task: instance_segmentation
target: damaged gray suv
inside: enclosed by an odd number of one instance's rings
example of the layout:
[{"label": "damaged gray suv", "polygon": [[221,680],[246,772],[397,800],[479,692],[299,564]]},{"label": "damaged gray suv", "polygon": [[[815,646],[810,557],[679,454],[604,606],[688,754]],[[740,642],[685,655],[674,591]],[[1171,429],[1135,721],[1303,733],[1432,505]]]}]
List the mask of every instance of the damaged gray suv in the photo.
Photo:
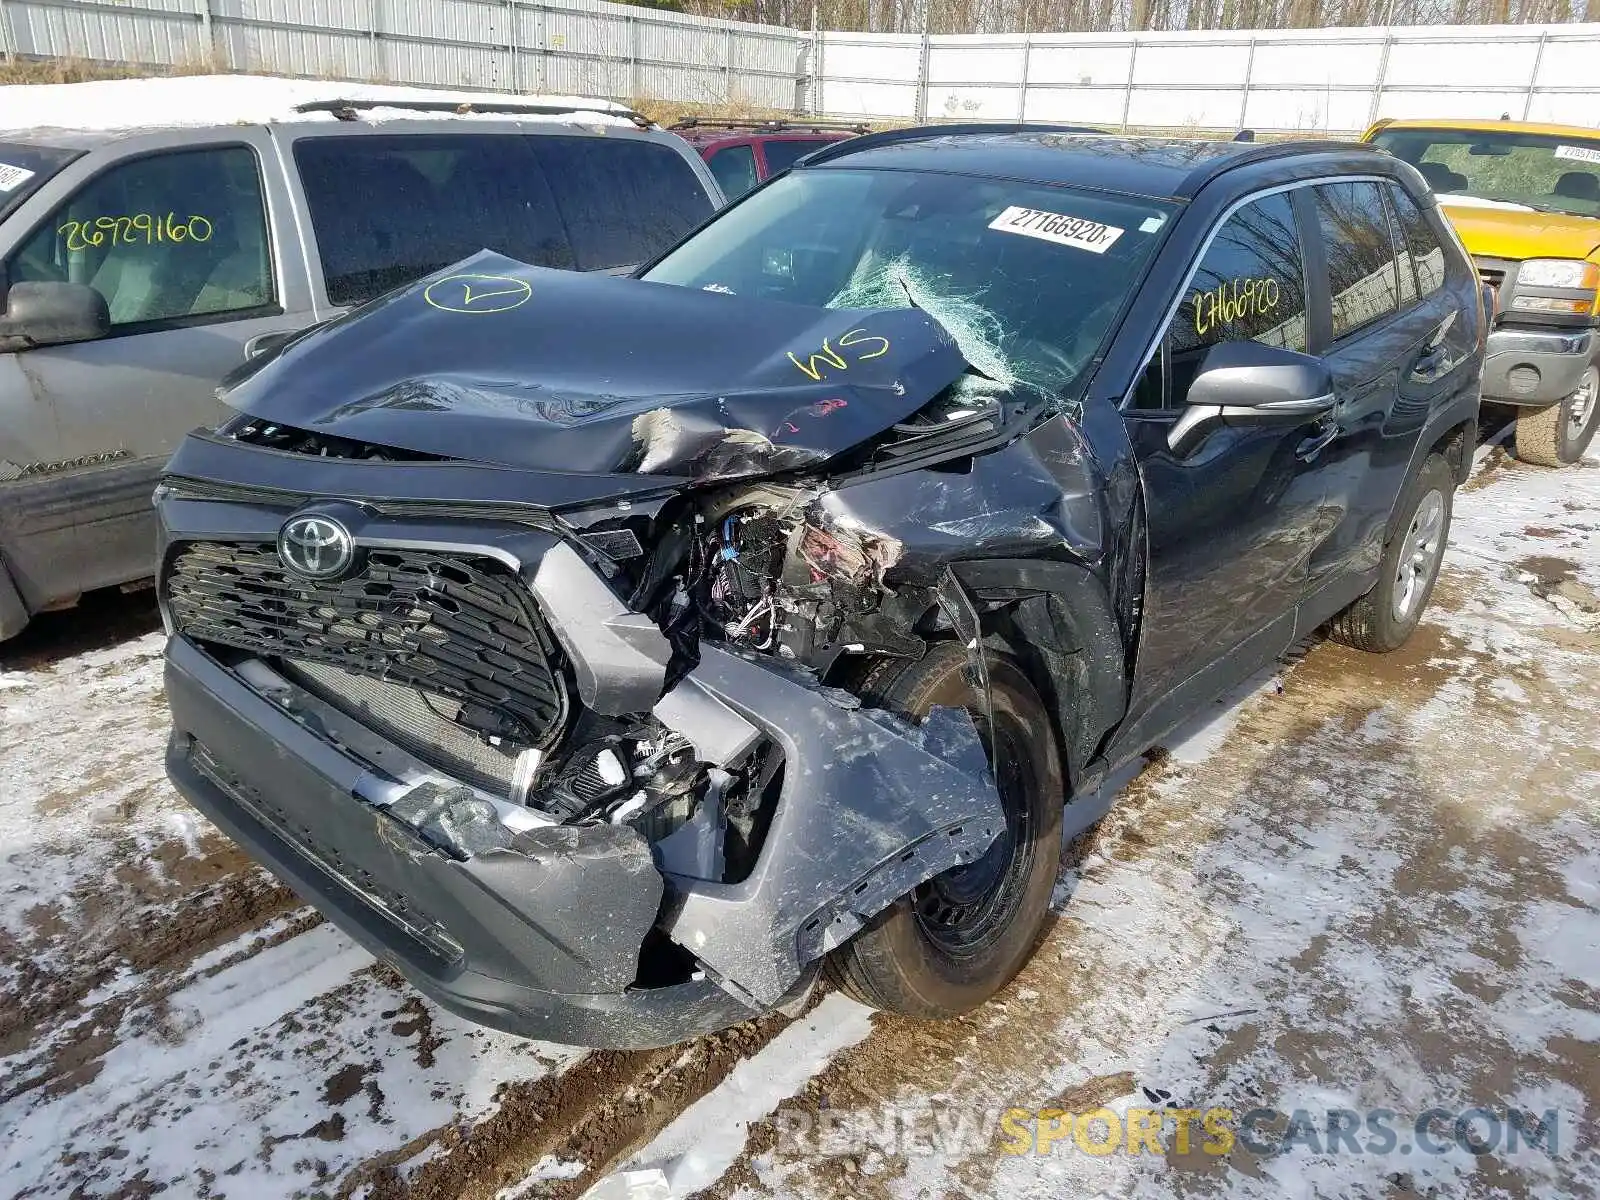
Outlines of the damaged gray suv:
[{"label": "damaged gray suv", "polygon": [[1318,626],[1372,652],[1399,646],[1427,605],[1475,438],[1484,310],[1472,267],[1412,167],[1360,146],[1129,141],[1049,130],[945,127],[868,136],[822,150],[727,210],[632,279],[558,272],[485,252],[384,297],[249,364],[225,394],[238,416],[180,447],[158,493],[173,781],[193,803],[347,931],[443,1005],[491,1026],[555,1041],[623,1047],[664,1044],[800,1002],[823,970],[866,1003],[928,1018],[970,1011],[1022,968],[1046,919],[1065,834],[1087,824],[1102,780]]}]

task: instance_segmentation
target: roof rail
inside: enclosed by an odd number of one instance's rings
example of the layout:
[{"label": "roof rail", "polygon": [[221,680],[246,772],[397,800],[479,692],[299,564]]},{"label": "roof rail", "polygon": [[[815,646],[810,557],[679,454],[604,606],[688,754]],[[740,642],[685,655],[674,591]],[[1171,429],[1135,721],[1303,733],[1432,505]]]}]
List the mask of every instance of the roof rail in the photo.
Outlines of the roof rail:
[{"label": "roof rail", "polygon": [[1284,157],[1316,153],[1345,153],[1354,152],[1365,155],[1381,155],[1387,153],[1368,143],[1333,140],[1302,139],[1293,141],[1240,143],[1240,152],[1230,155],[1223,155],[1201,163],[1188,173],[1174,192],[1175,197],[1192,197],[1205,185],[1224,173],[1240,167]]},{"label": "roof rail", "polygon": [[830,144],[806,156],[803,164],[811,166],[846,155],[887,145],[954,135],[1033,133],[1105,134],[1104,130],[1095,127],[1030,122],[963,122],[888,130]]},{"label": "roof rail", "polygon": [[763,131],[840,131],[858,134],[866,134],[872,132],[870,125],[864,122],[854,122],[827,120],[790,119],[786,118],[759,120],[718,119],[691,116],[686,117],[667,127],[670,131],[681,132],[702,128],[753,129]]},{"label": "roof rail", "polygon": [[434,112],[448,114],[572,116],[597,115],[617,116],[628,119],[641,129],[651,128],[653,123],[638,112],[624,108],[591,108],[575,105],[440,100],[363,98],[336,98],[305,102],[294,107],[296,113],[329,112],[342,121],[358,121],[361,112],[377,108],[390,108],[421,112]]}]

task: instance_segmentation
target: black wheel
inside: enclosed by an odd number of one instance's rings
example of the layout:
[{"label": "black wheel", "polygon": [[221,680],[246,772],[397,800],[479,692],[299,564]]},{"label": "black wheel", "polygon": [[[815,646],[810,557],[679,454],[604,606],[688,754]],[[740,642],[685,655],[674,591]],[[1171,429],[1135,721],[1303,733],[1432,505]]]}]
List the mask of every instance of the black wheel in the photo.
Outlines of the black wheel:
[{"label": "black wheel", "polygon": [[990,745],[989,722],[983,714],[980,688],[965,648],[944,642],[917,663],[887,662],[876,666],[859,689],[866,702],[919,719],[937,705],[971,710],[993,765],[1007,826],[980,860],[942,873],[880,914],[828,961],[828,973],[840,989],[872,1007],[917,1017],[946,1018],[972,1010],[1005,985],[1029,959],[1046,916],[1058,867],[1065,786],[1054,734],[1043,704],[1023,673],[1010,661],[991,655],[986,663],[993,705],[994,745]]},{"label": "black wheel", "polygon": [[1382,559],[1377,584],[1330,623],[1330,634],[1336,641],[1365,651],[1386,652],[1399,648],[1410,637],[1431,597],[1448,536],[1455,482],[1448,464],[1441,456],[1431,455],[1408,484],[1400,500]]},{"label": "black wheel", "polygon": [[1600,427],[1600,369],[1592,365],[1577,389],[1557,404],[1545,408],[1521,410],[1517,418],[1515,434],[1515,449],[1518,459],[1535,464],[1556,467],[1572,464],[1580,459]]}]

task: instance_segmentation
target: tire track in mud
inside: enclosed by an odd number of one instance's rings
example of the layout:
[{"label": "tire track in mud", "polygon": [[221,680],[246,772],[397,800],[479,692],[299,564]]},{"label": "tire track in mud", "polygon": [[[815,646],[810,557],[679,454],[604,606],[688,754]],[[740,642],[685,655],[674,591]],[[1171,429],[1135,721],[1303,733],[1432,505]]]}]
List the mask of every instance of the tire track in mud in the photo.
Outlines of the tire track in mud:
[{"label": "tire track in mud", "polygon": [[[343,1179],[335,1195],[346,1200],[360,1190],[367,1200],[492,1200],[502,1189],[515,1188],[545,1159],[586,1164],[573,1178],[541,1180],[514,1191],[519,1200],[576,1200],[613,1165],[647,1143],[687,1107],[719,1085],[740,1061],[756,1054],[788,1026],[793,1018],[776,1013],[679,1046],[643,1051],[593,1051],[564,1071],[528,1084],[510,1083],[503,1089],[497,1111],[468,1130],[434,1131],[442,1152],[409,1178],[401,1177],[390,1154],[356,1168]],[[809,1011],[821,998],[820,988],[803,1011]]]}]

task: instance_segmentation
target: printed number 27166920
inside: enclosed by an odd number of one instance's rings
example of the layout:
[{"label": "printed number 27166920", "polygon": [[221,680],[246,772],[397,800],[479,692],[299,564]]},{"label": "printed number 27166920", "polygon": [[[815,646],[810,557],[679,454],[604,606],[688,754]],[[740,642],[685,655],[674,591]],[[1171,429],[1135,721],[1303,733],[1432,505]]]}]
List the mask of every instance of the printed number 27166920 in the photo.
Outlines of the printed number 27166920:
[{"label": "printed number 27166920", "polygon": [[1123,233],[1124,229],[1069,215],[1011,205],[989,223],[989,229],[1036,238],[1099,254],[1110,248]]}]

